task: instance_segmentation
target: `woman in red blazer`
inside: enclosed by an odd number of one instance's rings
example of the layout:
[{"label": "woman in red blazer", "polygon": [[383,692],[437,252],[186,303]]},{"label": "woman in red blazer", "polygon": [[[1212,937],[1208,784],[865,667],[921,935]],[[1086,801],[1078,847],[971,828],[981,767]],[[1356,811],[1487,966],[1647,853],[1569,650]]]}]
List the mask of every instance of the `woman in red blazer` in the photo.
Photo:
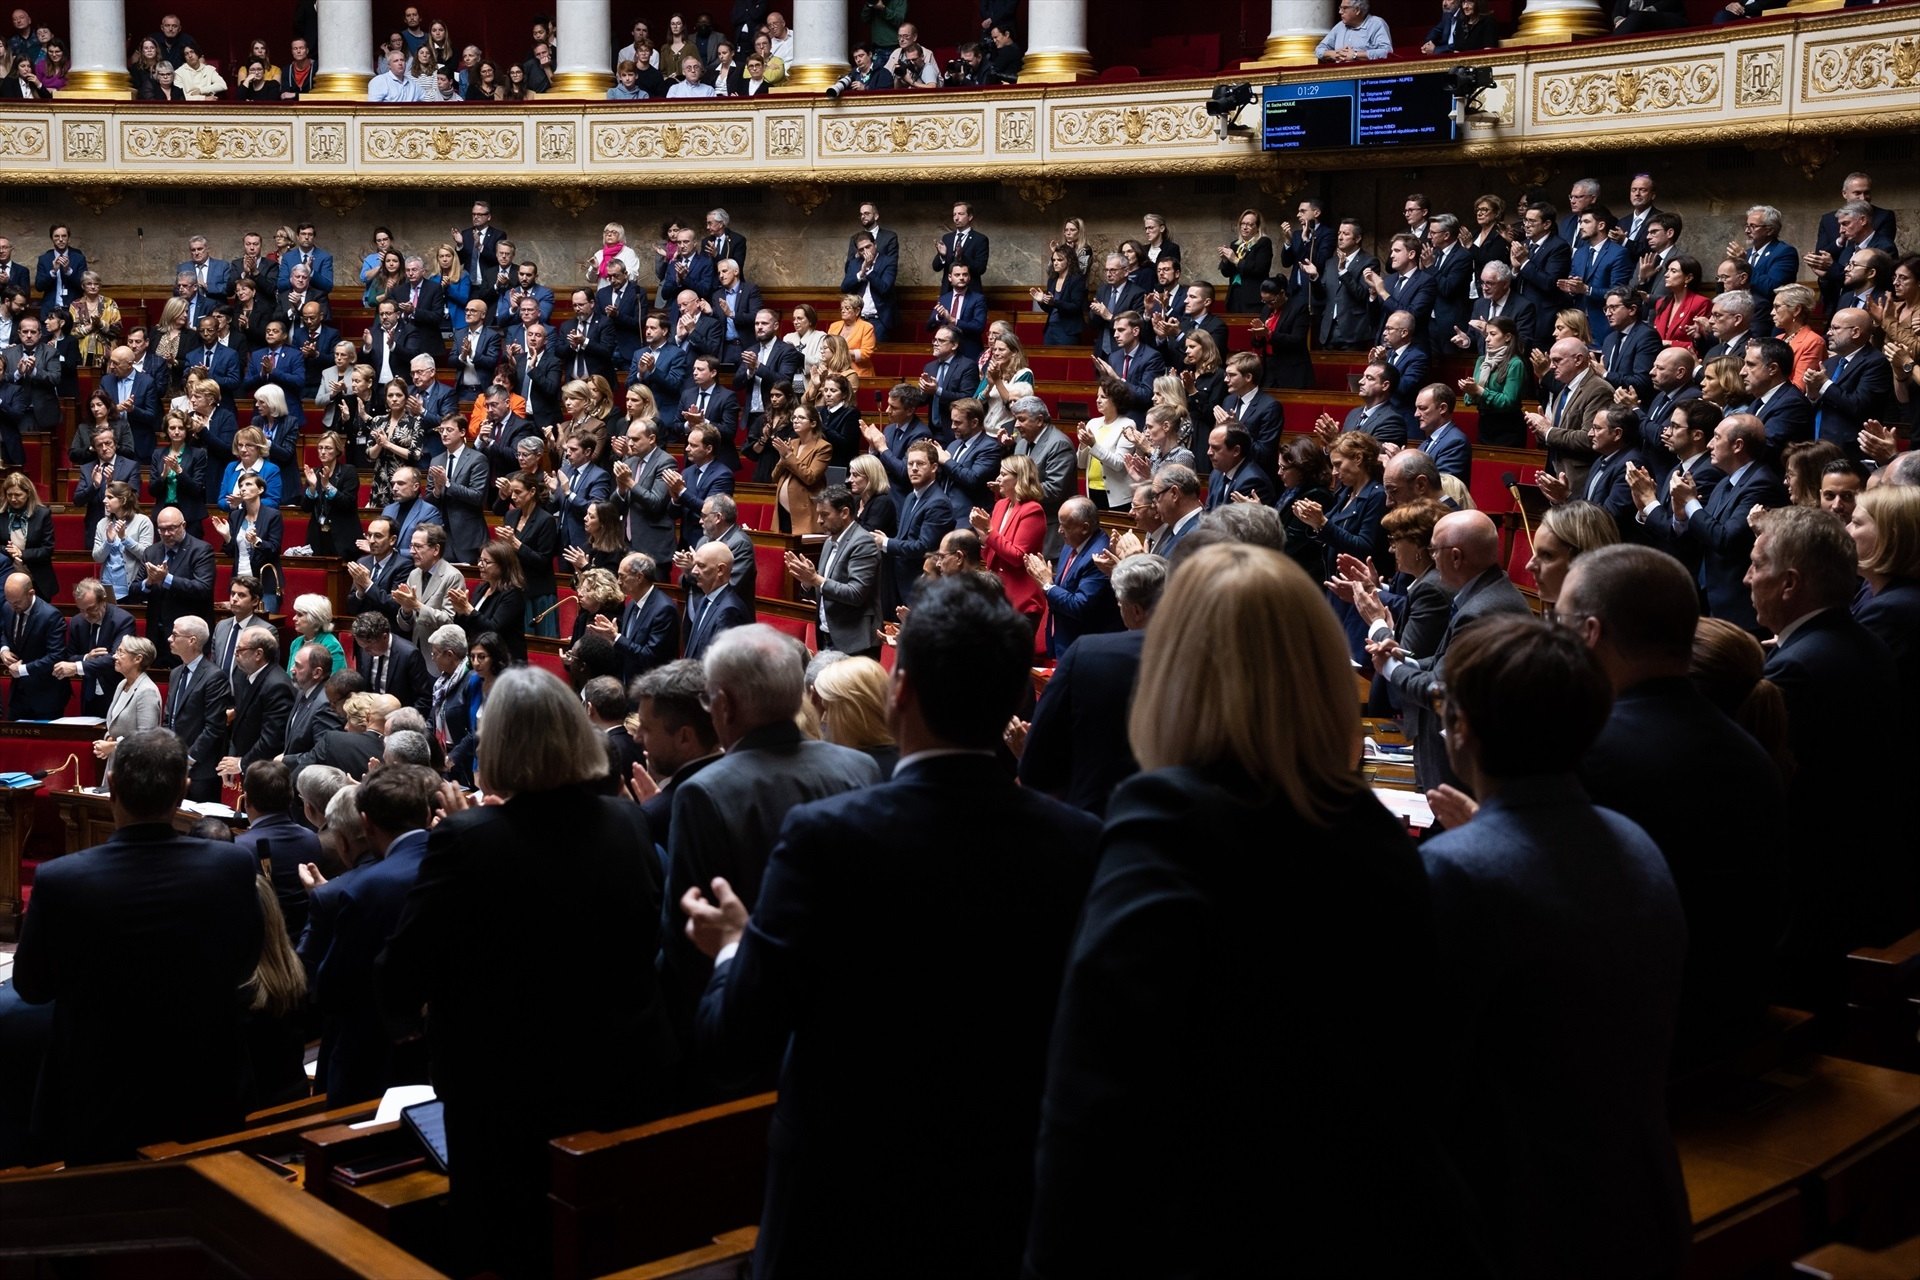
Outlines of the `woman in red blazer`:
[{"label": "woman in red blazer", "polygon": [[970,524],[983,538],[983,563],[1000,577],[1010,603],[1034,622],[1037,648],[1044,645],[1045,594],[1023,563],[1028,554],[1042,554],[1046,535],[1046,516],[1040,501],[1042,493],[1037,466],[1028,455],[1004,457],[995,486],[1001,497],[990,514],[980,507],[972,508]]},{"label": "woman in red blazer", "polygon": [[1694,320],[1710,311],[1711,298],[1700,292],[1702,268],[1698,260],[1686,255],[1674,255],[1666,264],[1664,282],[1668,293],[1654,305],[1651,324],[1666,346],[1689,347],[1693,346],[1692,327]]}]

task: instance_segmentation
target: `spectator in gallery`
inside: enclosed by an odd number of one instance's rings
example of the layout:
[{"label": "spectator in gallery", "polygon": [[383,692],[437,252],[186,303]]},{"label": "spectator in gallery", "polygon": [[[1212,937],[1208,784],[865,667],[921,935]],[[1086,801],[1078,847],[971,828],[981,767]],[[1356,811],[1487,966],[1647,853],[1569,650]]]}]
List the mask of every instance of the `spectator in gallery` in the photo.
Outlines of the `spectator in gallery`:
[{"label": "spectator in gallery", "polygon": [[1368,0],[1343,0],[1338,8],[1339,20],[1316,47],[1316,57],[1320,62],[1347,63],[1365,60],[1379,60],[1388,57],[1392,50],[1391,34],[1385,20],[1370,14]]}]

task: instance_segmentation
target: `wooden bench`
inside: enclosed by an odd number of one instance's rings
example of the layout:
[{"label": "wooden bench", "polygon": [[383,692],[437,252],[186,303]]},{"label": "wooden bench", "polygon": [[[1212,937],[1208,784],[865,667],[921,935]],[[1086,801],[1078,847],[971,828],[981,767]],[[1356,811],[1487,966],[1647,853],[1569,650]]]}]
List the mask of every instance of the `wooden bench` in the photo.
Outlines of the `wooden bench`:
[{"label": "wooden bench", "polygon": [[1920,1235],[1883,1249],[1871,1250],[1853,1244],[1834,1244],[1825,1246],[1794,1262],[1795,1273],[1821,1280],[1920,1280]]},{"label": "wooden bench", "polygon": [[640,1261],[708,1250],[722,1235],[759,1221],[764,1187],[768,1130],[775,1095],[765,1094],[615,1132],[571,1135],[551,1143],[555,1276],[562,1280],[580,1280]]},{"label": "wooden bench", "polygon": [[190,1159],[230,1150],[275,1159],[302,1152],[301,1135],[315,1129],[354,1124],[370,1118],[377,1112],[377,1100],[339,1108],[326,1108],[324,1094],[250,1114],[245,1130],[193,1142],[161,1142],[138,1149],[141,1160],[160,1161]]},{"label": "wooden bench", "polygon": [[1846,1056],[1901,1070],[1920,1071],[1920,955],[1920,931],[1880,948],[1862,948],[1848,954],[1846,970],[1848,1014],[1840,1052]]}]

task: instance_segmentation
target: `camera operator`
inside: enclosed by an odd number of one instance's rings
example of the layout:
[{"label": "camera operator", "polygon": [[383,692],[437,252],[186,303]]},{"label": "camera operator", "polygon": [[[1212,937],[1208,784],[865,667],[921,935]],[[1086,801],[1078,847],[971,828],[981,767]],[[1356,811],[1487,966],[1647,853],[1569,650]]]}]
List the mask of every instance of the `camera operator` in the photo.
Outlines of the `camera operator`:
[{"label": "camera operator", "polygon": [[1024,58],[1023,52],[1014,40],[1014,34],[1010,26],[1003,22],[996,22],[988,28],[992,48],[986,52],[986,71],[983,79],[984,83],[995,85],[1017,83]]},{"label": "camera operator", "polygon": [[826,90],[829,97],[837,99],[843,92],[878,91],[893,89],[895,83],[887,70],[876,60],[873,45],[863,42],[852,49],[852,70]]},{"label": "camera operator", "polygon": [[918,89],[938,87],[941,83],[940,66],[931,50],[920,44],[916,24],[904,21],[899,28],[899,45],[886,61],[886,69],[893,77],[896,88]]},{"label": "camera operator", "polygon": [[947,88],[975,87],[986,83],[984,78],[986,67],[981,47],[976,41],[959,45],[956,56],[945,68],[943,83]]}]

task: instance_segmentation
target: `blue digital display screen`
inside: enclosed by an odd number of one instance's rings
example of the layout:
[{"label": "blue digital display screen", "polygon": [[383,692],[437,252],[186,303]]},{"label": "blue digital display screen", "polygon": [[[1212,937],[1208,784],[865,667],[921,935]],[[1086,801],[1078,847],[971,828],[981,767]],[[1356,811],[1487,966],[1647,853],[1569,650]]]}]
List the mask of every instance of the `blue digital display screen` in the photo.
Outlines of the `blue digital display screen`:
[{"label": "blue digital display screen", "polygon": [[1433,144],[1458,140],[1449,73],[1415,72],[1353,79],[1291,83],[1267,86],[1262,95],[1262,147],[1269,151],[1307,150]]}]

